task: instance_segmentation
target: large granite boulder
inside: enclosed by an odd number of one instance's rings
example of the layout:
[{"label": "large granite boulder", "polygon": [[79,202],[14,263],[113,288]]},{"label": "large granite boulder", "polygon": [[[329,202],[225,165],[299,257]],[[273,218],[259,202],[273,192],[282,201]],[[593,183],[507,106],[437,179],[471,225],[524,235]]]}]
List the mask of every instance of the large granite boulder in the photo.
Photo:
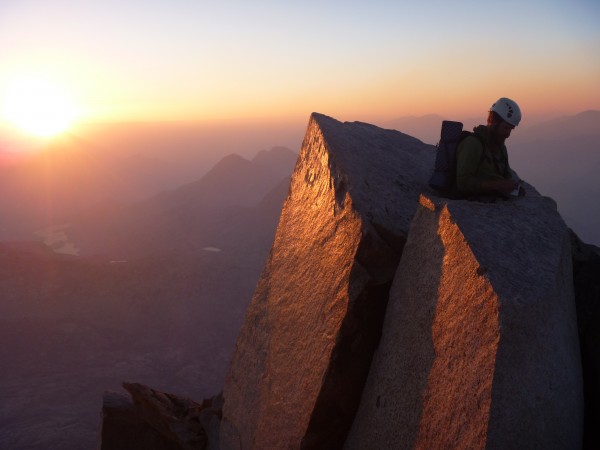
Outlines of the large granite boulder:
[{"label": "large granite boulder", "polygon": [[391,291],[380,345],[375,356],[357,415],[345,445],[346,449],[384,448],[555,449],[581,449],[583,424],[583,393],[572,276],[571,249],[568,231],[551,199],[535,196],[491,204],[465,201],[443,201],[432,196],[422,195]]},{"label": "large granite boulder", "polygon": [[343,123],[319,114],[312,114],[272,247],[246,316],[224,386],[224,404],[220,438],[222,449],[340,448],[355,414],[374,350],[378,342],[389,290],[407,234],[410,221],[417,207],[419,194],[426,185],[434,160],[434,148],[399,132],[361,123]]}]

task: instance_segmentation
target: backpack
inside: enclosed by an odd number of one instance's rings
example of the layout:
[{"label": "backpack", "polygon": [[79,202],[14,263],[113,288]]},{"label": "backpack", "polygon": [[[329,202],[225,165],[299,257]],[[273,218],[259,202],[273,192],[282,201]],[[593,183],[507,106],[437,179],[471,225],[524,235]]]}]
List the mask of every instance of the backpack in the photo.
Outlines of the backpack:
[{"label": "backpack", "polygon": [[[471,132],[464,130],[462,122],[448,121],[444,120],[442,123],[440,140],[436,147],[437,148],[435,164],[433,173],[429,181],[429,186],[435,190],[441,196],[449,198],[462,198],[457,187],[456,177],[457,165],[457,148],[461,141],[470,136],[480,137]],[[482,140],[483,151],[479,164],[483,161],[485,150],[485,146]]]}]

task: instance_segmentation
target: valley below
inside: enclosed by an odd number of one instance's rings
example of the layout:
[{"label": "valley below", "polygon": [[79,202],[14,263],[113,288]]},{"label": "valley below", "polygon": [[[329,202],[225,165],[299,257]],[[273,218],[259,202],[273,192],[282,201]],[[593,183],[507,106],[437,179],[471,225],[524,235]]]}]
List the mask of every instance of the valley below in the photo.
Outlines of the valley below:
[{"label": "valley below", "polygon": [[107,209],[106,203],[93,204],[64,220],[59,218],[36,236],[31,228],[29,235],[41,241],[10,239],[0,242],[0,379],[0,447],[19,449],[94,449],[101,422],[102,398],[105,390],[122,391],[122,382],[136,382],[197,401],[219,394],[241,324],[269,249],[297,154],[284,148],[260,153],[252,162],[237,156],[226,157],[200,180],[135,203],[123,203]]}]

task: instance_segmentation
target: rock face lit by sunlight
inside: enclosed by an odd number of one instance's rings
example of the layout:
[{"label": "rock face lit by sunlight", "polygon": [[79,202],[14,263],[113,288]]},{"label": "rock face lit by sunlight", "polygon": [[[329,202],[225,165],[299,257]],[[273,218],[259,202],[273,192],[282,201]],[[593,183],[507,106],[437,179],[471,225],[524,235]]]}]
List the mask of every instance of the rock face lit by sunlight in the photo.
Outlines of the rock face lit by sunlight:
[{"label": "rock face lit by sunlight", "polygon": [[436,198],[423,196],[411,229],[391,292],[381,343],[375,357],[357,416],[347,442],[347,449],[369,448],[376,441],[376,448],[516,448],[538,445],[542,448],[577,448],[574,443],[581,442],[583,401],[568,232],[551,199],[533,195],[517,201],[489,205],[466,201],[445,203]]},{"label": "rock face lit by sunlight", "polygon": [[583,399],[568,231],[553,202],[528,185],[528,197],[493,204],[436,198],[426,188],[435,149],[405,135],[360,123],[341,123],[322,115],[312,115],[271,251],[242,326],[223,391],[224,406],[220,429],[221,449],[254,448],[513,448],[534,446],[567,448],[582,441]]},{"label": "rock face lit by sunlight", "polygon": [[420,186],[425,184],[433,159],[433,148],[407,135],[361,123],[341,123],[324,115],[312,114],[272,248],[245,319],[224,389],[224,407],[221,438],[223,448],[235,448],[239,441],[243,448],[299,448],[303,442],[310,447],[336,448],[341,445],[352,420],[378,337],[389,288],[412,215],[416,208]]},{"label": "rock face lit by sunlight", "polygon": [[[349,441],[349,448],[360,448],[365,441],[374,438],[363,434],[377,433],[380,443],[396,449],[397,442],[415,442],[409,448],[429,448],[440,444],[440,427],[454,436],[454,448],[484,448],[488,423],[495,363],[499,336],[498,298],[486,278],[478,275],[478,264],[456,225],[452,223],[447,210],[440,216],[420,212],[421,226],[412,230],[403,255],[404,262],[398,272],[407,273],[413,266],[418,277],[412,278],[399,277],[393,293],[403,292],[401,298],[394,297],[388,311],[388,321],[382,344],[384,353],[388,346],[398,345],[397,351],[378,358],[371,372],[371,383],[365,392],[367,400],[376,399],[374,404],[364,400],[361,414],[355,422],[354,434]],[[397,436],[387,436],[392,413],[405,419],[394,425],[398,430]],[[453,421],[462,424],[460,433],[454,433]],[[396,370],[393,378],[385,378],[390,370]],[[377,411],[371,417],[373,406]]]},{"label": "rock face lit by sunlight", "polygon": [[[242,326],[221,394],[194,408],[193,418],[199,417],[210,447],[222,450],[300,448],[338,449],[455,448],[483,449],[530,448],[579,448],[595,434],[584,426],[584,404],[596,405],[597,374],[588,368],[597,364],[597,335],[593,332],[597,283],[599,260],[585,254],[598,251],[576,240],[557,211],[555,202],[524,181],[528,196],[492,203],[438,198],[426,185],[434,164],[435,148],[407,135],[360,122],[344,123],[320,114],[312,114],[293,174],[275,236]],[[145,403],[120,409],[118,420],[104,416],[103,433],[124,429],[127,416],[153,426],[149,434],[133,430],[122,433],[133,441],[162,429],[165,422],[189,436],[197,428],[179,408],[162,401],[157,421],[149,421]],[[102,450],[114,450],[123,446],[106,444]],[[112,403],[105,396],[104,413]],[[578,322],[590,324],[578,329]]]}]

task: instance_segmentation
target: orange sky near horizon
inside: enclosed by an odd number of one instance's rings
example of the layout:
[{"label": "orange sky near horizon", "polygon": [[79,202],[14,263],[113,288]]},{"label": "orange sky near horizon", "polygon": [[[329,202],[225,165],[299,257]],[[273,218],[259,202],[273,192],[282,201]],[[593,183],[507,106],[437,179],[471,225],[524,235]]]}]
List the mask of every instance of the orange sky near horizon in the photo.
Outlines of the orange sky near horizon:
[{"label": "orange sky near horizon", "polygon": [[418,3],[375,1],[370,3],[334,0],[325,4],[312,0],[282,4],[269,0],[217,4],[179,0],[170,1],[94,2],[25,0],[4,2],[0,6],[0,107],[7,99],[10,82],[32,76],[54,79],[67,88],[70,99],[77,107],[79,121],[161,120],[229,120],[246,118],[305,119],[315,110],[342,120],[370,120],[437,113],[460,117],[481,116],[500,95],[512,98],[520,104],[525,117],[573,114],[589,109],[600,109],[600,27],[600,3],[592,0],[562,1],[508,1],[490,4],[472,1],[446,2],[439,0]]}]

